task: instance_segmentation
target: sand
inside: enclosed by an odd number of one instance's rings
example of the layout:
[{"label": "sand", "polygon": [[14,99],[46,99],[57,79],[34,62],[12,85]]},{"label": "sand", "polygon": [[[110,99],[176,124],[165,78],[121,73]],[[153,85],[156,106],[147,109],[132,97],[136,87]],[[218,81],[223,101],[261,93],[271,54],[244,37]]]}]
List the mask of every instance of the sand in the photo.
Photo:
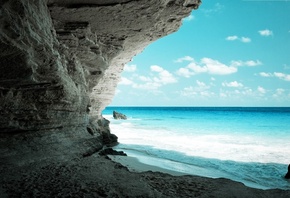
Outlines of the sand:
[{"label": "sand", "polygon": [[248,187],[241,183],[232,181],[228,179],[222,178],[218,178],[216,179],[190,175],[183,172],[174,171],[169,169],[163,168],[156,166],[150,165],[140,162],[137,158],[129,156],[117,156],[109,155],[108,157],[115,162],[119,163],[128,168],[129,171],[141,174],[144,178],[148,179],[149,184],[160,191],[161,190],[163,194],[169,197],[174,197],[178,195],[178,197],[288,197],[290,192],[290,191],[274,190],[264,190],[252,188]]},{"label": "sand", "polygon": [[20,163],[21,156],[13,161],[1,160],[0,171],[0,198],[11,197],[39,197],[43,198],[48,197],[112,197],[130,197],[134,198],[139,197],[149,198],[188,197],[236,197],[240,198],[245,197],[250,198],[259,197],[263,198],[267,197],[280,198],[290,198],[290,191],[280,190],[261,190],[247,187],[241,183],[222,178],[216,179],[190,175],[166,169],[141,163],[135,158],[131,157],[115,156],[101,156],[96,153],[88,157],[76,156],[66,156],[66,158],[53,158],[49,159],[35,160],[31,156],[31,161],[24,163]]},{"label": "sand", "polygon": [[119,163],[128,168],[129,171],[139,173],[149,171],[154,172],[158,172],[170,174],[170,175],[175,176],[187,175],[188,174],[163,168],[156,166],[150,165],[143,163],[140,162],[137,158],[128,156],[109,155],[108,156],[109,158],[115,162]]}]

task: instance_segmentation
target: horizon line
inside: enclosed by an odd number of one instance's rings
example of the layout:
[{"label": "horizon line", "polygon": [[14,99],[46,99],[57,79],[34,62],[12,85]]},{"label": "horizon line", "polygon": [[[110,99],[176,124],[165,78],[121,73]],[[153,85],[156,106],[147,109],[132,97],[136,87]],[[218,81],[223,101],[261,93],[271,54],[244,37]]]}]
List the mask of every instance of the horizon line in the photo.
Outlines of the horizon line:
[{"label": "horizon line", "polygon": [[156,105],[148,106],[147,105],[143,106],[138,105],[134,106],[136,105],[120,106],[116,105],[112,106],[111,106],[110,105],[106,107],[197,107],[196,108],[200,107],[204,107],[209,108],[207,107],[212,107],[219,108],[217,107],[224,108],[290,108],[290,106],[160,106]]}]

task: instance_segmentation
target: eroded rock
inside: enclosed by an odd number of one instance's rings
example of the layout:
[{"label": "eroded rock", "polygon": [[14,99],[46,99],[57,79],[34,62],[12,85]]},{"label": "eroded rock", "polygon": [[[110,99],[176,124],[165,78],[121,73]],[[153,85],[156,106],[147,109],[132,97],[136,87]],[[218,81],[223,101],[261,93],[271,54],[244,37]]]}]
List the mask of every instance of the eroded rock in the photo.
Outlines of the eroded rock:
[{"label": "eroded rock", "polygon": [[113,110],[113,115],[114,119],[121,119],[126,120],[127,118],[127,116],[121,113],[114,111]]},{"label": "eroded rock", "polygon": [[161,37],[176,31],[180,27],[182,18],[189,15],[192,9],[198,7],[200,0],[116,0],[103,1],[99,0],[47,0],[32,1],[20,0],[10,0],[1,3],[0,36],[0,46],[1,50],[0,59],[0,132],[17,132],[66,129],[68,127],[76,128],[80,127],[87,128],[89,133],[94,133],[94,124],[98,129],[98,120],[102,119],[101,112],[111,101],[125,63],[129,62],[133,56],[141,52],[148,44]]}]

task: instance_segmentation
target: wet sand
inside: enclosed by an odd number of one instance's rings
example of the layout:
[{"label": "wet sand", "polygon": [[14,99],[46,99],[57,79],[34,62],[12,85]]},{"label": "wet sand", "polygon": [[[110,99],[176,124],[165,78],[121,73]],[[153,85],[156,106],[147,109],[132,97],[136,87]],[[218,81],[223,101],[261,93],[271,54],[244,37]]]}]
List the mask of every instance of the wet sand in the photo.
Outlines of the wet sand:
[{"label": "wet sand", "polygon": [[148,171],[165,173],[175,176],[187,175],[188,174],[163,168],[156,166],[150,165],[140,162],[137,158],[128,156],[109,155],[108,156],[109,158],[115,162],[119,163],[128,168],[129,171],[134,172],[141,173],[139,172],[144,172]]}]

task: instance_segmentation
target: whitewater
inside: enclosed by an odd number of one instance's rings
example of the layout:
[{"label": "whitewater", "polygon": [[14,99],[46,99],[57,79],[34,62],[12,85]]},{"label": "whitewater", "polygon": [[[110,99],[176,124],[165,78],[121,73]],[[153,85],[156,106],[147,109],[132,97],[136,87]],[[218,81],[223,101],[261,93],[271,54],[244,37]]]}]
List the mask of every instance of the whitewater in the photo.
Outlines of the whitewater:
[{"label": "whitewater", "polygon": [[[103,112],[103,116],[110,121],[111,132],[118,136],[120,144],[114,149],[125,151],[129,156],[136,157],[140,162],[188,174],[217,178],[221,177],[230,179],[241,182],[248,186],[263,189],[290,189],[290,181],[284,179],[290,159],[290,108],[285,108],[223,107],[107,107]],[[112,116],[113,110],[120,112],[128,116],[128,120],[114,120]]]}]

